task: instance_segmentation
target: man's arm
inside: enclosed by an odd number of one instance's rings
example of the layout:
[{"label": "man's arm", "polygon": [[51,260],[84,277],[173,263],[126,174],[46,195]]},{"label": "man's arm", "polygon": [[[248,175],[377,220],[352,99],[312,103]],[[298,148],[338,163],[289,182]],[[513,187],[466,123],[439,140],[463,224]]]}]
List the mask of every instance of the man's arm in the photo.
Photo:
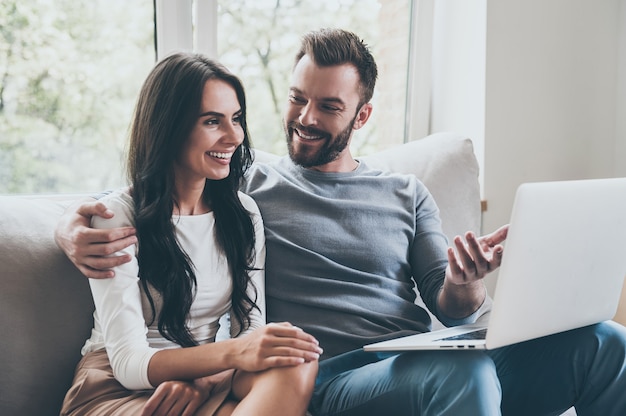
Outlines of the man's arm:
[{"label": "man's arm", "polygon": [[501,263],[503,252],[502,244],[506,238],[508,231],[508,224],[492,233],[478,238],[471,231],[466,234],[466,244],[459,235],[453,241],[455,249],[451,247],[448,248],[448,258],[449,264],[446,271],[443,287],[439,295],[438,302],[439,310],[448,317],[455,319],[461,319],[469,316],[477,310],[484,302],[486,294],[483,278],[489,273],[497,269]]},{"label": "man's arm", "polygon": [[131,227],[108,229],[94,229],[90,227],[91,219],[94,215],[109,219],[114,215],[104,204],[91,198],[87,198],[74,203],[67,208],[56,227],[54,237],[57,244],[64,252],[70,260],[86,277],[99,279],[114,277],[112,268],[130,261],[130,255],[113,255],[124,248],[136,243],[135,229]]}]

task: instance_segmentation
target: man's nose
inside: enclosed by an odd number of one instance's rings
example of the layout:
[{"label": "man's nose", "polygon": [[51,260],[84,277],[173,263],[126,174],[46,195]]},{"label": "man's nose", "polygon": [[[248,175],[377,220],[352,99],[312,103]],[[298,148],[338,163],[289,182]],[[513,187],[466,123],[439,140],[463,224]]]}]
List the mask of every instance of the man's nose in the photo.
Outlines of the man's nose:
[{"label": "man's nose", "polygon": [[307,105],[303,106],[300,112],[299,121],[301,125],[306,126],[315,125],[317,121],[317,111],[310,101]]}]

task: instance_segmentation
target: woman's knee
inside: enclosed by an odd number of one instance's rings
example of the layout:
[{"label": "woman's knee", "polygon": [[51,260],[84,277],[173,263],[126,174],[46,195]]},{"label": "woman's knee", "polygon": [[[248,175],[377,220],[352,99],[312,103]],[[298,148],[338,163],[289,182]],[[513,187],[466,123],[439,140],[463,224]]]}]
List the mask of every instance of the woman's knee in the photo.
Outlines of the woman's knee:
[{"label": "woman's knee", "polygon": [[297,366],[279,367],[272,368],[258,373],[253,373],[241,374],[245,380],[247,386],[246,390],[251,391],[258,387],[265,388],[279,388],[284,391],[288,391],[299,396],[308,396],[312,394],[318,369],[318,361],[311,361]]},{"label": "woman's knee", "polygon": [[295,394],[302,396],[309,396],[312,394],[314,387],[318,369],[318,361],[312,361],[297,366],[276,368],[270,371],[275,370],[276,374],[270,374],[277,379],[278,383],[286,387]]}]

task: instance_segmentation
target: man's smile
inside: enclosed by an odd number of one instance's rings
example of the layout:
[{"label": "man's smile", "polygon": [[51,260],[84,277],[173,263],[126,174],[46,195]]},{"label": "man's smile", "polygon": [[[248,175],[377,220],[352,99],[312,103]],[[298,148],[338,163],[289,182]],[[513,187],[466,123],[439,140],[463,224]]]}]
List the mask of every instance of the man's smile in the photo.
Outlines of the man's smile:
[{"label": "man's smile", "polygon": [[316,129],[309,129],[299,125],[294,122],[290,127],[295,134],[298,138],[304,141],[310,141],[321,140],[327,138],[328,134],[324,132],[320,131]]}]

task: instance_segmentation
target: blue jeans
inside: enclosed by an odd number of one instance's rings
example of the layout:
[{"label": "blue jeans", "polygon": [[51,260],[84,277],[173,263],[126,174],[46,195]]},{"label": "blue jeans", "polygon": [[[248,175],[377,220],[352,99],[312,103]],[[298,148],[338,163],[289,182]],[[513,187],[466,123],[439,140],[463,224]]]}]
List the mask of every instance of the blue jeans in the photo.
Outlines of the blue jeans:
[{"label": "blue jeans", "polygon": [[626,415],[626,328],[610,321],[590,326],[485,352],[477,351],[419,351],[396,354],[381,354],[355,350],[321,362],[315,390],[309,410],[316,416],[421,415],[481,416],[486,415],[558,415],[575,405],[578,416],[595,415]]}]

